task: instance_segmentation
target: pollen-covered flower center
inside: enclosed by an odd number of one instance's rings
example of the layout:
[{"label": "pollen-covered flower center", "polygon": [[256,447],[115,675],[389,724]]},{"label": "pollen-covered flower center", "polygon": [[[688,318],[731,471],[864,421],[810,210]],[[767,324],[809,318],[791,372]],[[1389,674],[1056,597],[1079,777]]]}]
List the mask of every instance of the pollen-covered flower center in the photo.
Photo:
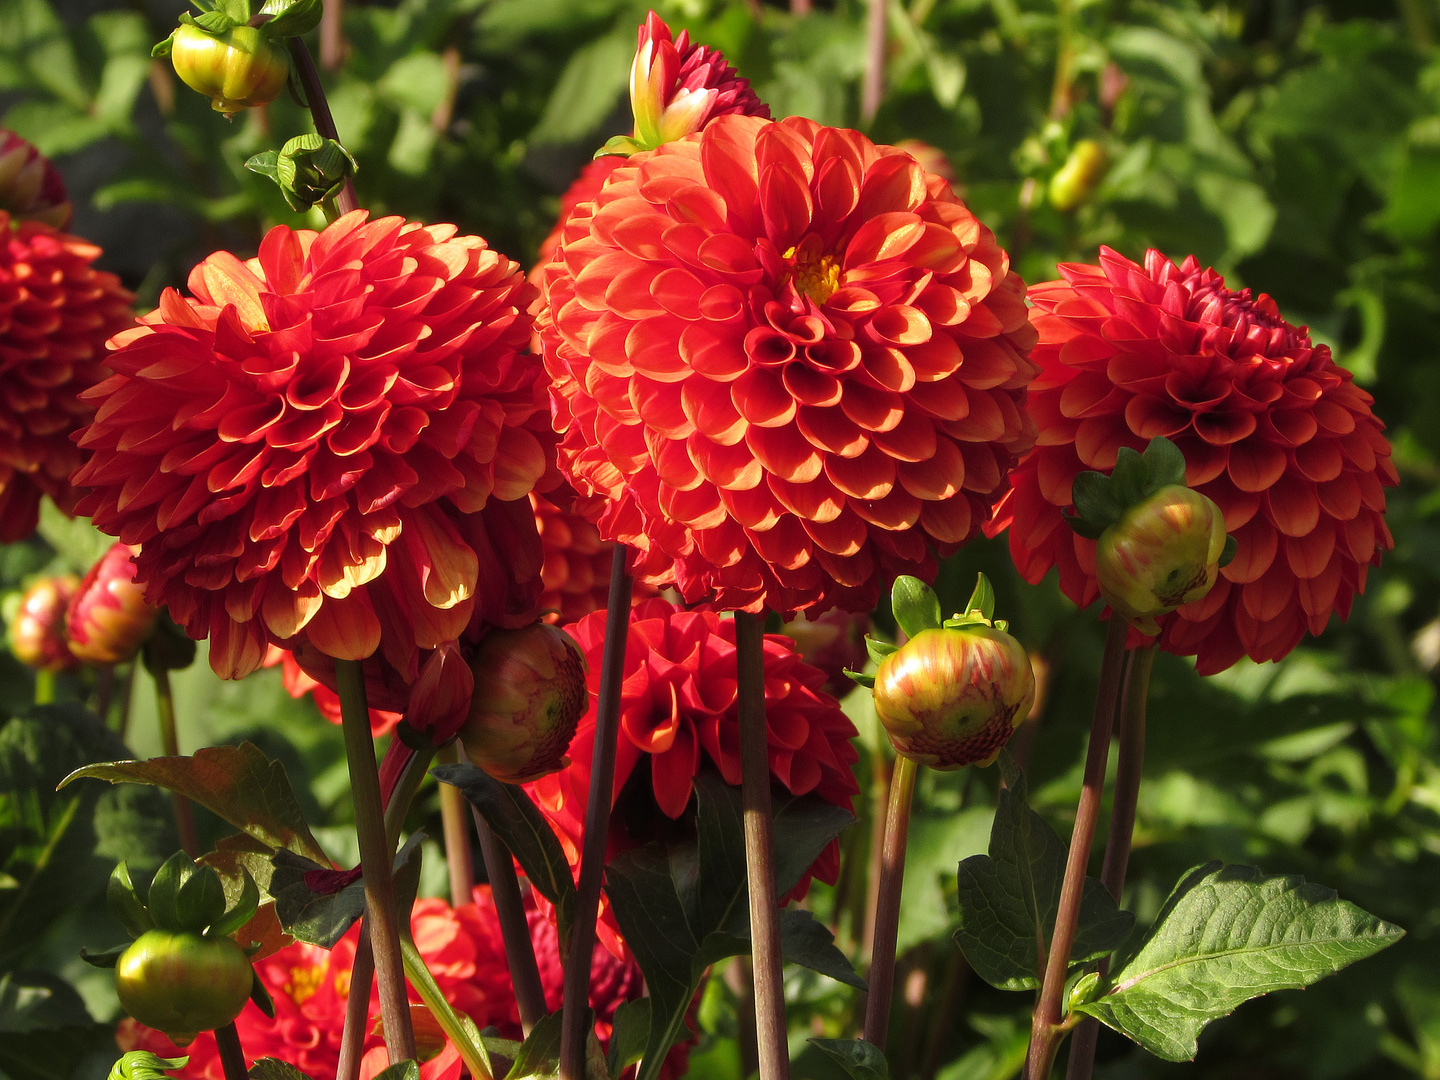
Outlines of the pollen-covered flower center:
[{"label": "pollen-covered flower center", "polygon": [[284,992],[298,1005],[302,1005],[318,991],[325,973],[319,965],[306,965],[290,968],[290,979],[283,985]]},{"label": "pollen-covered flower center", "polygon": [[838,259],[831,255],[823,253],[802,241],[800,245],[790,248],[783,257],[792,265],[791,279],[796,289],[808,296],[818,305],[823,305],[840,287],[841,268]]}]

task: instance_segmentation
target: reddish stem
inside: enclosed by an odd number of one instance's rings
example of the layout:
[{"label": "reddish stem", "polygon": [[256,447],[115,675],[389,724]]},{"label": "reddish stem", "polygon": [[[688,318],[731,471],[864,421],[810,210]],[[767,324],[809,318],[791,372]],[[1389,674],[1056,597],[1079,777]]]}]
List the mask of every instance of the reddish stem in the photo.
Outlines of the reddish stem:
[{"label": "reddish stem", "polygon": [[868,977],[869,987],[863,1038],[883,1051],[886,1044],[895,978],[896,949],[909,821],[918,766],[913,759],[900,755],[896,761],[891,783],[883,844],[872,956]]}]

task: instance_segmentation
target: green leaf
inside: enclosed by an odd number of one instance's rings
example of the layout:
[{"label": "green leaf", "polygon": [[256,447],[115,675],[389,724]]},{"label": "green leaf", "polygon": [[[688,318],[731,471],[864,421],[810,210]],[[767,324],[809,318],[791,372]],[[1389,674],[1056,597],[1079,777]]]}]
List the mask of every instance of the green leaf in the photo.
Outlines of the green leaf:
[{"label": "green leaf", "polygon": [[900,628],[911,638],[928,629],[937,629],[942,625],[943,617],[938,598],[933,590],[921,580],[909,575],[898,575],[895,580],[892,589],[891,603],[895,619]]},{"label": "green leaf", "polygon": [[[254,880],[247,871],[242,868],[244,884],[240,898],[220,916],[210,922],[208,932],[210,936],[227,936],[234,933],[246,925],[255,914],[259,906],[259,890]],[[222,905],[225,898],[222,888]],[[216,876],[217,883],[221,880]]]},{"label": "green leaf", "polygon": [[547,1015],[538,1022],[520,1046],[505,1080],[522,1080],[535,1076],[550,1076],[558,1073],[562,1023],[562,1013],[558,1010]]},{"label": "green leaf", "polygon": [[158,870],[151,883],[147,898],[147,910],[151,917],[160,928],[173,931],[191,929],[187,920],[182,919],[179,901],[181,887],[195,874],[195,864],[184,851],[172,855]]},{"label": "green leaf", "polygon": [[857,1039],[828,1039],[812,1038],[807,1041],[813,1045],[839,1066],[851,1080],[889,1080],[888,1064],[882,1051],[871,1043]]},{"label": "green leaf", "polygon": [[148,913],[143,902],[131,880],[127,864],[123,860],[115,868],[111,875],[106,892],[107,905],[131,935],[136,938],[154,927],[154,922]]},{"label": "green leaf", "polygon": [[1140,453],[1128,447],[1119,447],[1116,464],[1111,474],[1111,492],[1122,512],[1143,499],[1148,493],[1148,470],[1145,462]]},{"label": "green leaf", "polygon": [[60,783],[62,788],[78,778],[93,777],[115,783],[127,782],[156,785],[187,796],[242,831],[274,849],[284,849],[326,866],[330,861],[312,835],[290,785],[283,765],[267,758],[254,744],[247,742],[239,746],[212,746],[197,751],[193,756],[163,757],[140,761],[120,761],[91,765],[75,770]]},{"label": "green leaf", "polygon": [[1183,454],[1170,440],[1163,437],[1155,437],[1148,445],[1143,455],[1148,475],[1147,494],[1152,493],[1162,487],[1173,485],[1186,486],[1186,463]]},{"label": "green leaf", "polygon": [[[1004,990],[1027,990],[1039,987],[1059,903],[1068,848],[1050,825],[1026,804],[1023,777],[1000,791],[988,854],[972,856],[958,864],[960,923],[953,937],[976,973],[991,985]],[[1124,940],[1133,925],[1133,914],[1119,910],[1116,902],[1097,880],[1087,877],[1082,897],[1079,926],[1071,957],[1074,966],[1108,954]]]},{"label": "green leaf", "polygon": [[562,934],[568,931],[575,903],[575,887],[569,864],[552,828],[521,787],[502,783],[469,762],[437,766],[430,771],[440,781],[458,787],[519,863],[533,887],[555,906]]},{"label": "green leaf", "polygon": [[558,79],[538,123],[530,133],[529,141],[538,144],[575,142],[592,135],[611,112],[625,90],[635,47],[635,32],[631,26],[592,41],[575,51]]},{"label": "green leaf", "polygon": [[217,10],[203,13],[197,17],[192,17],[191,24],[210,34],[218,37],[227,33],[237,25],[236,21],[222,11]]},{"label": "green leaf", "polygon": [[114,969],[120,957],[128,948],[130,943],[124,943],[107,949],[94,952],[82,946],[80,950],[80,957],[86,963],[97,968],[106,969]]},{"label": "green leaf", "polygon": [[255,1061],[248,1071],[247,1076],[248,1080],[313,1080],[308,1075],[302,1072],[294,1065],[272,1057],[266,1057]]},{"label": "green leaf", "polygon": [[169,1080],[167,1072],[184,1067],[189,1061],[189,1057],[169,1058],[162,1058],[152,1052],[144,1051],[131,1051],[124,1054],[114,1065],[109,1074],[109,1080]]},{"label": "green leaf", "polygon": [[[283,849],[273,856],[273,873],[269,890],[275,901],[275,913],[287,933],[296,938],[328,949],[363,915],[365,904],[363,880],[358,879],[334,893],[318,893],[311,890],[305,879],[307,872],[330,869]],[[396,855],[394,865],[397,872],[408,865],[418,854],[425,836],[422,831],[410,836]]]},{"label": "green leaf", "polygon": [[993,587],[984,573],[978,573],[977,578],[977,583],[966,606],[964,614],[977,612],[987,620],[993,619],[994,615],[995,596]]},{"label": "green leaf", "polygon": [[1095,999],[1078,1006],[1078,1011],[1094,1016],[1159,1057],[1175,1062],[1194,1059],[1198,1034],[1209,1022],[1229,1013],[1246,1000],[1276,990],[1302,987],[1395,943],[1405,932],[1345,901],[1333,891],[1293,875],[1266,876],[1255,867],[1207,864],[1190,872],[1175,888],[1133,956],[1100,984]]},{"label": "green leaf", "polygon": [[893,643],[876,639],[867,635],[865,641],[867,652],[871,660],[877,664],[886,657],[897,651],[901,647]]},{"label": "green leaf", "polygon": [[374,1080],[419,1080],[419,1065],[415,1060],[411,1059],[389,1065],[377,1074]]},{"label": "green leaf", "polygon": [[247,170],[267,177],[278,182],[278,170],[279,154],[278,150],[270,149],[254,155],[245,161],[244,166]]},{"label": "green leaf", "polygon": [[308,33],[319,25],[323,11],[323,0],[266,0],[259,13],[275,16],[262,25],[262,33],[271,40],[288,37],[298,37]]},{"label": "green leaf", "polygon": [[223,916],[226,910],[225,894],[219,876],[208,867],[199,866],[182,885],[177,896],[177,907],[182,925],[193,931],[202,931]]},{"label": "green leaf", "polygon": [[73,987],[57,976],[38,972],[9,972],[0,977],[0,1035],[11,1035],[89,1025],[92,1021],[83,1001]]},{"label": "green leaf", "polygon": [[[653,1006],[646,1048],[636,1080],[654,1080],[669,1048],[682,1033],[685,1015],[708,965],[748,950],[749,928],[741,792],[708,770],[695,778],[697,839],[693,842],[655,843],[619,855],[608,865],[606,887],[616,918],[643,971]],[[777,893],[787,894],[828,844],[853,818],[849,813],[813,796],[797,798],[777,792],[774,801]],[[818,946],[808,930],[792,930],[792,941],[807,955]],[[799,929],[800,921],[786,916],[786,923]]]},{"label": "green leaf", "polygon": [[618,1078],[623,1071],[641,1060],[648,1040],[651,1023],[651,1000],[646,997],[621,1004],[614,1014],[608,1056],[608,1068],[612,1078]]},{"label": "green leaf", "polygon": [[1103,529],[1117,521],[1123,510],[1123,504],[1118,501],[1111,485],[1110,478],[1099,472],[1087,471],[1078,474],[1073,483],[1071,499],[1077,516],[1085,521],[1087,525]]}]

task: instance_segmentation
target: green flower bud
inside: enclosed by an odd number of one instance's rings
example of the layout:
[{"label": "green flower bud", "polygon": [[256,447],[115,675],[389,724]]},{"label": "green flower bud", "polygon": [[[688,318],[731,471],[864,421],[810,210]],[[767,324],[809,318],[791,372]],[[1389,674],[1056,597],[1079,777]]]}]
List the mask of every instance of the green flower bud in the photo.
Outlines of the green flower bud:
[{"label": "green flower bud", "polygon": [[266,104],[274,100],[285,87],[289,71],[288,57],[283,48],[276,47],[260,29],[237,24],[220,33],[210,32],[191,22],[179,27],[170,40],[170,54],[176,73],[187,85],[211,98],[214,110],[230,115],[252,106]]},{"label": "green flower bud", "polygon": [[1084,139],[1077,142],[1061,167],[1050,179],[1048,189],[1049,198],[1055,208],[1066,213],[1076,209],[1090,199],[1109,167],[1109,157],[1100,143],[1091,139]]},{"label": "green flower bud", "polygon": [[1116,522],[1105,529],[1096,545],[1096,575],[1101,594],[1113,610],[1146,635],[1160,633],[1156,618],[1204,597],[1216,582],[1226,545],[1224,518],[1218,506],[1203,494],[1178,484],[1167,485],[1124,511]]}]

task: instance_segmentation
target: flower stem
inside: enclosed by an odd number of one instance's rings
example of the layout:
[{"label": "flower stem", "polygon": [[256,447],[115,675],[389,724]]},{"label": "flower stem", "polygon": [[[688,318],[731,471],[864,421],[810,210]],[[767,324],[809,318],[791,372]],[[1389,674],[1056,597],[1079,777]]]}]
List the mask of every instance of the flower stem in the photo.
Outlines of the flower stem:
[{"label": "flower stem", "polygon": [[[458,788],[447,784],[439,784],[441,815],[447,867],[449,874],[452,907],[457,907],[472,900],[474,878],[466,800]],[[438,758],[442,763],[451,764],[460,759],[453,743],[439,751]]]},{"label": "flower stem", "polygon": [[[1131,653],[1127,666],[1121,704],[1117,775],[1101,881],[1117,902],[1121,899],[1132,843],[1143,763],[1146,728],[1146,711],[1149,682],[1157,647],[1152,645]],[[1088,1080],[1092,1076],[1099,1021],[1086,1016],[1077,1028],[1072,1039],[1066,1080]],[[1103,977],[1109,964],[1102,959],[1100,969]]]},{"label": "flower stem", "polygon": [[898,755],[892,777],[883,843],[873,948],[868,978],[870,989],[867,1002],[863,1038],[883,1051],[886,1043],[895,978],[896,949],[909,821],[918,766],[914,759]]},{"label": "flower stem", "polygon": [[611,811],[620,702],[633,585],[628,568],[629,548],[617,543],[613,557],[592,756],[591,775],[574,920],[564,949],[565,969],[560,1063],[562,1080],[584,1080],[588,1031],[590,974]]},{"label": "flower stem", "polygon": [[866,58],[861,93],[861,120],[866,126],[873,120],[883,99],[887,43],[887,28],[888,0],[868,0],[867,7],[866,40]]},{"label": "flower stem", "polygon": [[225,1080],[246,1080],[247,1074],[242,1045],[235,1024],[232,1022],[214,1031]]},{"label": "flower stem", "polygon": [[748,880],[760,1080],[788,1080],[789,1069],[787,1029],[776,888],[767,722],[764,694],[763,628],[758,615],[736,610],[735,615],[740,750],[747,876]]},{"label": "flower stem", "polygon": [[51,704],[55,701],[56,689],[56,682],[55,673],[47,669],[40,669],[35,672],[34,704],[39,705]]},{"label": "flower stem", "polygon": [[416,1056],[401,956],[392,863],[392,847],[387,838],[362,668],[359,661],[336,659],[336,677],[342,712],[342,720],[366,898],[366,927],[370,937],[379,984],[381,1013],[391,1064]]},{"label": "flower stem", "polygon": [[1051,938],[1039,1000],[1035,1009],[1025,1071],[1026,1080],[1047,1080],[1058,1048],[1065,1032],[1061,1027],[1064,985],[1078,925],[1080,902],[1104,785],[1112,729],[1119,696],[1128,625],[1116,615],[1109,621],[1080,799],[1078,803],[1055,925]]},{"label": "flower stem", "polygon": [[[501,931],[523,1031],[526,1036],[547,1014],[546,1003],[522,896],[511,853],[490,828],[479,811],[471,807]],[[447,789],[459,793],[459,788],[442,784],[442,790]]]},{"label": "flower stem", "polygon": [[[174,757],[180,755],[173,693],[168,670],[163,667],[156,667],[152,672],[155,684],[157,713],[164,756]],[[200,852],[192,808],[188,798],[178,793],[173,793],[173,803],[178,833],[183,850],[193,858]]]},{"label": "flower stem", "polygon": [[[302,37],[288,38],[292,58],[309,106],[317,133],[323,137],[339,142],[339,136],[316,68]],[[347,213],[359,207],[352,179],[348,178],[335,198],[336,207],[341,214]]]},{"label": "flower stem", "polygon": [[422,1000],[449,1039],[454,1044],[473,1080],[490,1080],[490,1073],[485,1064],[485,1058],[472,1038],[473,1027],[465,1025],[440,990],[409,934],[405,934],[400,941],[405,971]]}]

